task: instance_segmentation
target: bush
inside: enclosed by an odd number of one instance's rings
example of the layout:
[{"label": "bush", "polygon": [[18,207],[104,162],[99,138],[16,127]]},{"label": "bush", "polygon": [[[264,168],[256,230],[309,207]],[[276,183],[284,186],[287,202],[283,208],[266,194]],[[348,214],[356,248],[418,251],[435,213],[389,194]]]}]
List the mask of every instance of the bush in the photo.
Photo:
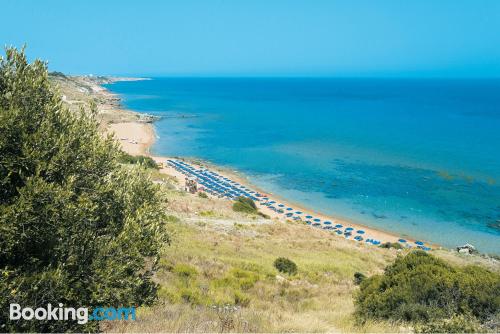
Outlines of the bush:
[{"label": "bush", "polygon": [[278,257],[274,262],[274,267],[279,271],[283,273],[286,273],[290,275],[293,275],[297,273],[297,265],[292,261],[288,259],[283,257]]},{"label": "bush", "polygon": [[0,62],[0,308],[0,332],[96,332],[100,323],[93,321],[81,325],[74,321],[10,321],[7,311],[11,302],[35,308],[61,303],[71,307],[107,305],[114,306],[151,304],[156,297],[157,284],[153,282],[154,264],[169,237],[164,231],[164,199],[158,186],[154,185],[138,167],[133,170],[123,169],[118,162],[119,150],[116,142],[110,138],[102,139],[95,117],[95,105],[90,113],[70,111],[64,107],[60,96],[52,87],[48,78],[46,64],[38,60],[28,63],[25,54],[10,47]]},{"label": "bush", "polygon": [[356,298],[356,313],[359,319],[363,320],[372,319],[388,319],[398,321],[402,320],[417,323],[423,323],[448,319],[457,316],[472,316],[480,321],[485,321],[497,313],[500,308],[500,275],[477,266],[455,267],[423,251],[414,251],[404,257],[400,257],[391,265],[387,267],[383,275],[376,275],[362,281],[360,291]]},{"label": "bush", "polygon": [[204,192],[200,191],[199,193],[198,191],[198,196],[201,198],[208,198],[208,195]]},{"label": "bush", "polygon": [[403,249],[403,247],[400,243],[396,242],[395,243],[387,242],[382,244],[378,247],[384,248],[391,249],[389,248],[399,249]]},{"label": "bush", "polygon": [[360,285],[366,278],[366,277],[363,273],[357,272],[355,272],[354,275],[354,282],[356,285]]},{"label": "bush", "polygon": [[257,213],[257,208],[253,200],[249,198],[245,197],[238,197],[234,204],[233,205],[233,210],[238,212],[251,213]]},{"label": "bush", "polygon": [[125,152],[121,152],[120,156],[119,157],[119,162],[125,164],[138,164],[142,165],[147,168],[158,169],[159,169],[159,167],[157,163],[151,157],[138,155],[140,156],[134,156],[129,154]]}]

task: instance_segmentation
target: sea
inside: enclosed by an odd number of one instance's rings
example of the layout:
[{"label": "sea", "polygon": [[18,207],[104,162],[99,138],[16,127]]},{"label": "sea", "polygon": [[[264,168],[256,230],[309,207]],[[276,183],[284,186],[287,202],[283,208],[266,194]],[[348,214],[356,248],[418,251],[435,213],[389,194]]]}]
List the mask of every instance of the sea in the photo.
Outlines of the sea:
[{"label": "sea", "polygon": [[289,78],[181,78],[173,77],[139,81],[126,81],[105,85],[111,91],[120,95],[125,108],[162,117],[154,124],[158,138],[151,152],[157,155],[201,158],[215,164],[241,172],[255,185],[285,199],[316,211],[376,228],[452,248],[467,243],[474,245],[480,252],[500,254],[500,80],[459,79]]}]

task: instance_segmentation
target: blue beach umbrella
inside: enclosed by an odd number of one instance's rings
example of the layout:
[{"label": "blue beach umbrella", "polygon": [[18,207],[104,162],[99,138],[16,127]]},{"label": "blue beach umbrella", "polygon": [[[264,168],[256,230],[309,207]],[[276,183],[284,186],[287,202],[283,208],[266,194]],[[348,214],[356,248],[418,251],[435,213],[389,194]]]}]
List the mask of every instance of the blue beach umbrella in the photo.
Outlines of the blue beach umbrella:
[{"label": "blue beach umbrella", "polygon": [[405,243],[408,242],[404,239],[399,239],[398,241],[401,243]]},{"label": "blue beach umbrella", "polygon": [[338,224],[334,226],[337,228],[341,228],[344,226],[340,224]]},{"label": "blue beach umbrella", "polygon": [[303,213],[301,211],[297,211],[296,210],[295,214],[299,215]]},{"label": "blue beach umbrella", "polygon": [[317,218],[313,220],[316,222],[320,222],[321,220]]},{"label": "blue beach umbrella", "polygon": [[363,230],[358,230],[357,233],[359,234],[363,234],[366,232]]},{"label": "blue beach umbrella", "polygon": [[344,230],[349,231],[355,230],[351,227],[348,227]]},{"label": "blue beach umbrella", "polygon": [[293,211],[293,208],[288,208],[285,210],[289,211]]},{"label": "blue beach umbrella", "polygon": [[313,218],[312,216],[308,215],[304,218],[310,219]]},{"label": "blue beach umbrella", "polygon": [[415,241],[416,246],[417,245],[421,245],[420,246],[424,245],[424,242],[420,241]]},{"label": "blue beach umbrella", "polygon": [[333,224],[329,221],[326,221],[322,224],[329,225]]}]

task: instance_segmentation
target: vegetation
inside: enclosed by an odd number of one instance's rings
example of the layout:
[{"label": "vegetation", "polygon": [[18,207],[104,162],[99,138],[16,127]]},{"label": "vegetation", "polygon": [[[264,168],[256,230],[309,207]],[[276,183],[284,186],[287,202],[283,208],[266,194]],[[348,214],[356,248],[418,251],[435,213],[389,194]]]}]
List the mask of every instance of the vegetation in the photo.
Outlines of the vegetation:
[{"label": "vegetation", "polygon": [[[169,200],[168,209],[180,217],[180,222],[170,227],[173,237],[168,256],[160,260],[156,278],[160,285],[158,304],[140,309],[137,316],[140,321],[132,322],[116,321],[108,323],[110,332],[221,332],[223,327],[225,332],[393,332],[400,329],[384,322],[368,322],[356,328],[352,314],[354,309],[352,295],[356,288],[352,282],[354,272],[363,270],[372,274],[391,261],[396,255],[376,247],[361,247],[347,240],[331,236],[329,232],[294,223],[259,222],[233,211],[225,201],[212,201],[207,201],[196,196],[187,196],[173,191],[168,193]],[[294,260],[300,269],[294,276],[282,275],[273,265],[277,257],[287,257]],[[213,217],[200,217],[198,213],[211,210],[215,213]],[[186,213],[186,202],[189,206],[190,213]]]},{"label": "vegetation", "polygon": [[233,205],[233,210],[238,212],[242,212],[252,214],[257,214],[258,211],[255,203],[252,199],[245,197],[242,196],[237,198],[237,199]]},{"label": "vegetation", "polygon": [[283,273],[286,273],[290,275],[295,275],[297,272],[297,265],[292,261],[287,258],[282,257],[278,257],[274,262],[274,267],[279,271]]},{"label": "vegetation", "polygon": [[205,192],[201,191],[199,193],[198,191],[198,196],[201,198],[208,198],[208,196]]},{"label": "vegetation", "polygon": [[400,243],[396,242],[390,243],[392,242],[387,242],[382,244],[378,247],[390,249],[392,248],[395,249],[403,249],[402,245]]},{"label": "vegetation", "polygon": [[34,332],[97,331],[98,323],[93,321],[83,325],[70,321],[11,321],[8,316],[9,303],[16,303],[34,308],[59,303],[69,306],[127,306],[149,304],[155,299],[158,285],[150,280],[155,270],[155,264],[168,237],[164,230],[164,198],[159,189],[138,169],[123,169],[118,162],[120,154],[116,143],[109,137],[103,140],[94,119],[95,109],[88,115],[82,110],[75,114],[65,108],[58,93],[53,90],[48,79],[46,64],[38,60],[28,64],[24,52],[9,48],[0,63],[0,178],[0,332]]},{"label": "vegetation", "polygon": [[366,278],[366,277],[367,276],[360,272],[355,272],[354,275],[354,282],[356,285],[360,285]]},{"label": "vegetation", "polygon": [[[357,314],[362,320],[373,319],[384,319],[396,321],[407,321],[417,325],[428,324],[430,329],[436,330],[440,327],[444,330],[450,330],[461,323],[484,323],[493,317],[497,316],[500,309],[500,275],[477,266],[456,267],[422,251],[414,251],[406,256],[398,258],[395,263],[387,267],[383,275],[375,275],[362,282],[360,292],[356,300]],[[462,327],[460,331],[465,331],[466,327]],[[474,319],[471,322],[466,319]]]},{"label": "vegetation", "polygon": [[158,165],[151,157],[138,155],[140,156],[134,156],[122,151],[119,156],[119,161],[120,163],[129,164],[138,164],[142,165],[147,168],[158,169],[160,169]]}]

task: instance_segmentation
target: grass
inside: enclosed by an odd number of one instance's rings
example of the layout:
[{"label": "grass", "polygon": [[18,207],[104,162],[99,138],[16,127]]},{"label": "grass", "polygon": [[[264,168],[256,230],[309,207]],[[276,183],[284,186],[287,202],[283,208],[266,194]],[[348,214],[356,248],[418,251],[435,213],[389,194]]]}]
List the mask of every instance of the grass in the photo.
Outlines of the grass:
[{"label": "grass", "polygon": [[[160,285],[158,302],[153,306],[140,308],[135,322],[104,322],[102,330],[114,332],[293,332],[409,332],[410,328],[382,321],[370,321],[358,326],[353,316],[354,310],[353,296],[359,288],[355,283],[354,274],[370,276],[379,273],[400,254],[406,251],[361,245],[335,236],[326,231],[293,222],[281,222],[242,212],[233,211],[231,202],[212,198],[207,199],[175,190],[168,180],[165,186],[169,199],[167,206],[170,216],[168,223],[172,238],[172,243],[159,263],[159,270],[155,278]],[[464,257],[444,250],[432,253],[459,266],[474,263],[489,266],[488,260],[475,256]],[[285,257],[297,264],[297,273],[292,276],[279,273],[273,264],[277,257]]]},{"label": "grass", "polygon": [[[358,245],[333,236],[326,232],[295,223],[280,223],[268,220],[257,221],[245,214],[233,212],[230,203],[214,200],[208,201],[199,197],[171,192],[169,206],[181,221],[169,224],[173,237],[173,242],[159,265],[160,269],[156,277],[160,284],[159,299],[155,306],[139,309],[137,322],[119,322],[107,323],[104,328],[116,332],[146,332],[210,331],[259,332],[307,331],[319,332],[332,331],[383,332],[400,330],[388,323],[368,323],[360,327],[355,327],[352,315],[354,310],[352,294],[357,288],[353,281],[353,274],[358,271],[368,275],[381,272],[382,268],[394,259],[396,252]],[[280,274],[273,265],[276,258],[282,256],[297,262],[298,272],[293,276]]]}]

